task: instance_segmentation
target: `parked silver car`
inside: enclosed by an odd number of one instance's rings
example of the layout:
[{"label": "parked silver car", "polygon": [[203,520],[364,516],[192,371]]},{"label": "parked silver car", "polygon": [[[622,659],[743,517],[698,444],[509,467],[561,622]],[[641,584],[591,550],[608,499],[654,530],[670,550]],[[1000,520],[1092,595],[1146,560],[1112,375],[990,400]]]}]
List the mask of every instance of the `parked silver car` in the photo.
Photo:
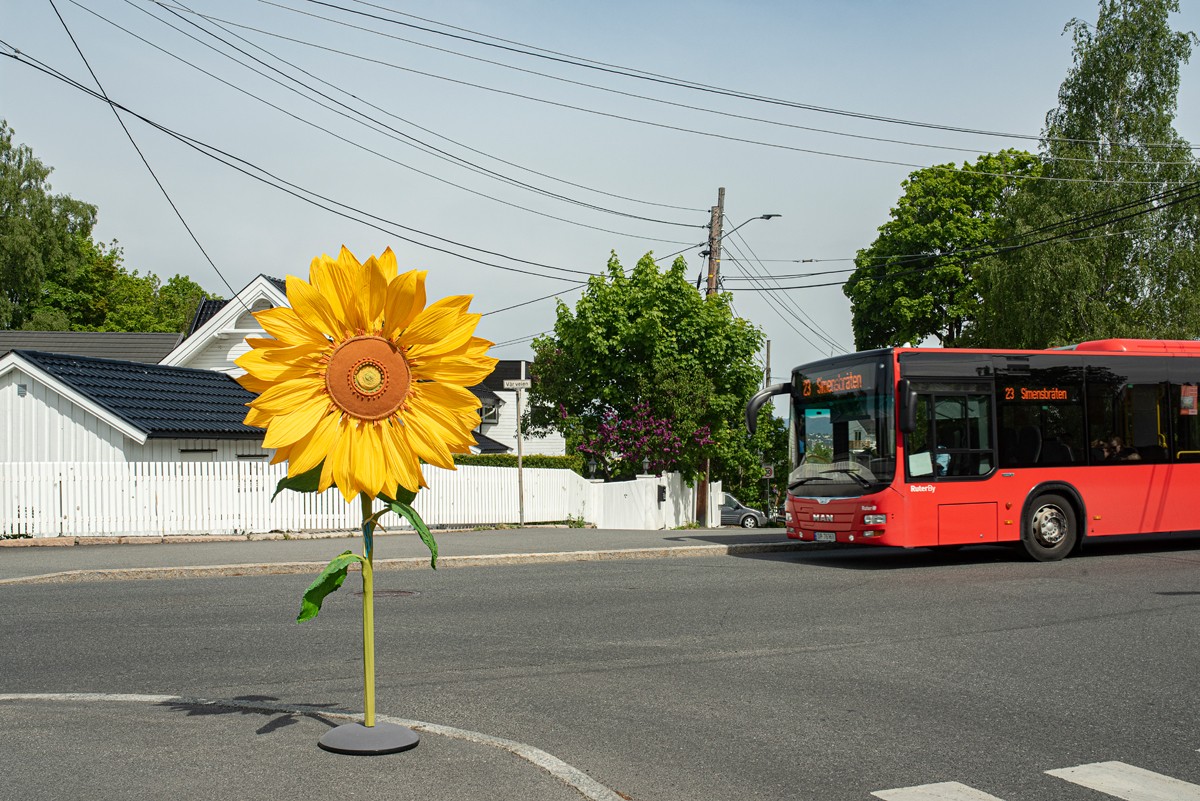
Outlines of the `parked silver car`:
[{"label": "parked silver car", "polygon": [[736,525],[746,528],[755,528],[769,525],[769,519],[759,511],[746,506],[729,493],[724,493],[724,500],[721,505],[721,525]]}]

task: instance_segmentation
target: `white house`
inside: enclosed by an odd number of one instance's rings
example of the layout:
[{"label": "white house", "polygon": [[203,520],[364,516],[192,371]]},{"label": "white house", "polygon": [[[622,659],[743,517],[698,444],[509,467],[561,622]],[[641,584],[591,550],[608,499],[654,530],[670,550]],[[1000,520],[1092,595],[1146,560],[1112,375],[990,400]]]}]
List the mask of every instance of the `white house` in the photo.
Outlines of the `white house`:
[{"label": "white house", "polygon": [[269,454],[261,448],[262,430],[244,425],[245,405],[253,396],[227,374],[206,370],[170,367],[129,361],[15,349],[0,358],[0,462],[67,462],[86,463],[262,460]]},{"label": "white house", "polygon": [[[241,425],[249,395],[231,379],[244,373],[234,362],[247,349],[246,336],[267,336],[252,313],[287,304],[285,281],[259,274],[231,299],[202,301],[186,336],[163,334],[61,332],[6,332],[0,343],[0,413],[4,414],[3,429],[9,433],[0,449],[0,461],[225,461],[268,458],[269,454],[260,447],[262,432]],[[501,361],[493,375],[472,389],[483,404],[475,451],[485,453],[517,452],[517,391],[504,388],[504,379],[529,377],[529,361]],[[179,389],[173,413],[205,420],[209,428],[196,427],[197,435],[169,445],[161,427],[137,422],[136,405],[155,402],[143,397],[156,383]],[[565,454],[565,442],[560,435],[538,438],[524,436],[524,454]],[[207,382],[209,393],[215,385],[239,401],[219,409],[210,406],[216,398],[197,389],[208,378],[188,371],[216,372],[222,379]],[[51,356],[75,355],[81,361],[71,362]],[[103,391],[92,378],[104,375]],[[156,368],[145,366],[160,359]]]}]

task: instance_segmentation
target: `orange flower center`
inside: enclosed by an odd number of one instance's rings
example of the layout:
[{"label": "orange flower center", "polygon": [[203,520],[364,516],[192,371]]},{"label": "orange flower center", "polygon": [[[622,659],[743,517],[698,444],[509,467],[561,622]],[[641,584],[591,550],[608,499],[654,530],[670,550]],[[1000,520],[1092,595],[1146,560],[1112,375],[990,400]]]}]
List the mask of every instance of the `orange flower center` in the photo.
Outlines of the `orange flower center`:
[{"label": "orange flower center", "polygon": [[401,408],[408,394],[411,383],[411,372],[402,352],[386,339],[374,336],[361,336],[346,340],[336,347],[330,356],[325,382],[328,393],[336,405],[351,416],[364,420],[373,421],[389,417]]}]

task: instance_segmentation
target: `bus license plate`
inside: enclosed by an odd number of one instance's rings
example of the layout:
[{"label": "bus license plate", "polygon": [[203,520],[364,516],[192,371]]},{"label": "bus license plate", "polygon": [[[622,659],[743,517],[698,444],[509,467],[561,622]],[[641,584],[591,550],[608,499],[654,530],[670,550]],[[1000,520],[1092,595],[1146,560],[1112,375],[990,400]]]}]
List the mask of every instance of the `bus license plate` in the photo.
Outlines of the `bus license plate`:
[{"label": "bus license plate", "polygon": [[836,542],[836,533],[827,531],[817,531],[815,534],[815,541],[820,542]]}]

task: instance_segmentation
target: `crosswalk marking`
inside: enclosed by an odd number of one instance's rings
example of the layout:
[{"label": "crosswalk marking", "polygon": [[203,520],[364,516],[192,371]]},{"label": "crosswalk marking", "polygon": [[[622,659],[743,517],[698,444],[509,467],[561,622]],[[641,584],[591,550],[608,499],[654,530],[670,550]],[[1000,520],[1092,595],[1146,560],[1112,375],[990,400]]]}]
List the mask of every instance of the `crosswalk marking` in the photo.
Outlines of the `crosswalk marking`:
[{"label": "crosswalk marking", "polygon": [[1046,773],[1076,784],[1128,801],[1200,801],[1200,785],[1193,784],[1117,761],[1109,761],[1047,771]]},{"label": "crosswalk marking", "polygon": [[884,801],[1004,801],[996,797],[957,782],[945,782],[902,788],[876,791],[871,794]]}]

